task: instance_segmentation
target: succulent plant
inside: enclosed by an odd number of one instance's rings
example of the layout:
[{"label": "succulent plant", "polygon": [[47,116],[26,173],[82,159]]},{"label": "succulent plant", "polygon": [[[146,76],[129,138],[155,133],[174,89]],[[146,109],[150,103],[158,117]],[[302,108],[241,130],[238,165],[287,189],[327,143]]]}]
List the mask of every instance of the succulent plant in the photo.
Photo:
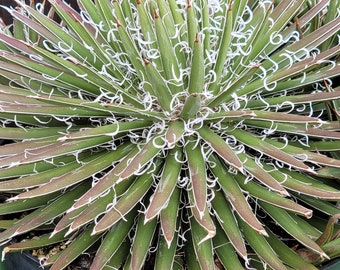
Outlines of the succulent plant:
[{"label": "succulent plant", "polygon": [[3,7],[13,16],[13,26],[2,25],[0,36],[0,137],[13,142],[0,147],[0,190],[4,200],[0,206],[1,225],[0,242],[16,239],[21,240],[6,247],[3,256],[8,252],[57,247],[51,254],[41,259],[42,265],[51,265],[50,270],[62,269],[86,252],[96,252],[90,269],[224,269],[313,269],[324,260],[340,256],[340,242],[335,224],[340,211],[335,204],[340,201],[339,182],[340,174],[339,89],[331,80],[340,74],[339,55],[339,39],[340,21],[338,0],[314,1],[184,0],[79,0],[77,10],[60,0],[49,0],[50,10],[45,3],[26,4],[18,0],[16,8]]}]

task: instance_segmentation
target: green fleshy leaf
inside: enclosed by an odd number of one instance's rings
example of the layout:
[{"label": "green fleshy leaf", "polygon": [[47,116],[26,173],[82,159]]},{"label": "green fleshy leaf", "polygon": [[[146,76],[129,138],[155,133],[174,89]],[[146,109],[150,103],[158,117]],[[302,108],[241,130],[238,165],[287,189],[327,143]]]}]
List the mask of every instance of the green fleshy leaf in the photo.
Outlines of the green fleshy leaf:
[{"label": "green fleshy leaf", "polygon": [[340,168],[324,167],[326,168],[323,168],[317,171],[317,172],[319,176],[331,178],[338,179],[340,178]]},{"label": "green fleshy leaf", "polygon": [[[243,259],[247,259],[247,252],[243,238],[240,231],[236,220],[229,205],[226,205],[226,200],[221,192],[216,191],[215,196],[212,202],[212,205],[214,209],[216,217],[225,233],[229,240],[224,243],[230,241],[231,244]],[[219,235],[219,227],[217,230],[217,235],[213,239],[214,243],[221,243],[222,247],[224,244],[220,238],[220,234],[225,235],[221,231]],[[214,244],[218,247],[219,245]]]},{"label": "green fleshy leaf", "polygon": [[64,213],[70,206],[76,198],[88,188],[88,185],[83,184],[69,191],[54,201],[42,208],[38,209],[26,216],[21,219],[12,226],[3,232],[0,233],[0,242],[1,242],[9,238],[26,232],[36,228]]},{"label": "green fleshy leaf", "polygon": [[212,244],[212,240],[206,238],[206,233],[201,226],[197,223],[196,219],[192,217],[190,220],[192,242],[196,257],[198,261],[201,270],[202,269],[214,269],[214,262],[212,254],[213,254]]},{"label": "green fleshy leaf", "polygon": [[245,199],[240,188],[236,182],[219,160],[215,157],[211,156],[211,161],[217,164],[212,168],[212,171],[217,178],[220,185],[221,186],[225,196],[228,200],[231,205],[238,215],[250,225],[252,229],[258,233],[266,235],[265,230],[262,225],[255,216],[252,211],[248,203]]},{"label": "green fleshy leaf", "polygon": [[278,254],[279,258],[294,269],[307,270],[315,270],[319,269],[317,268],[310,263],[309,263],[304,260],[295,252],[281,241],[269,230],[268,231],[269,237],[267,238],[267,242],[271,245],[275,252]]},{"label": "green fleshy leaf", "polygon": [[174,148],[169,155],[164,165],[162,175],[160,180],[154,193],[154,195],[145,213],[145,221],[149,221],[159,215],[162,210],[167,207],[170,198],[176,187],[177,182],[180,174],[181,168],[181,163],[177,161],[182,160],[182,153],[178,148]]},{"label": "green fleshy leaf", "polygon": [[179,188],[175,188],[175,189],[170,198],[167,207],[163,209],[162,210],[160,214],[160,221],[161,229],[168,246],[169,247],[172,245],[175,240],[176,230],[179,222],[177,219],[179,213],[180,194],[181,194]]},{"label": "green fleshy leaf", "polygon": [[205,164],[204,159],[202,155],[201,150],[196,142],[188,142],[186,149],[186,155],[188,162],[188,166],[190,175],[193,194],[193,207],[195,207],[199,213],[202,217],[206,207],[207,195],[207,178]]},{"label": "green fleshy leaf", "polygon": [[123,242],[133,225],[134,221],[134,216],[136,213],[135,211],[131,211],[126,216],[125,220],[121,220],[117,223],[116,223],[105,237],[97,251],[97,254],[94,259],[91,265],[91,269],[100,270],[104,268],[106,264],[110,261],[110,259],[114,257],[121,247],[121,245],[124,245]]},{"label": "green fleshy leaf", "polygon": [[272,268],[275,269],[281,270],[286,270],[286,268],[283,263],[279,260],[277,260],[277,255],[273,250],[269,244],[264,236],[259,234],[254,230],[245,222],[241,219],[237,219],[239,220],[240,227],[247,241],[251,247],[262,260]]},{"label": "green fleshy leaf", "polygon": [[153,179],[152,175],[145,173],[135,180],[135,181],[123,196],[113,205],[112,209],[108,210],[106,214],[100,219],[96,225],[93,230],[93,234],[97,234],[107,229],[113,225],[119,220],[123,218],[125,214],[129,212],[143,197],[151,186]]},{"label": "green fleshy leaf", "polygon": [[156,229],[157,221],[158,220],[154,219],[146,223],[143,216],[140,216],[139,219],[136,230],[134,238],[133,247],[131,253],[131,269],[141,269],[143,265],[147,255],[149,247],[151,244],[152,239]]},{"label": "green fleshy leaf", "polygon": [[[234,248],[233,250],[234,245],[229,242],[229,239],[225,234],[220,227],[221,226],[217,226],[217,233],[215,237],[213,239],[213,245],[219,259],[225,268],[228,269],[243,270],[244,268],[236,254]],[[247,259],[247,255],[246,257],[243,259]]]},{"label": "green fleshy leaf", "polygon": [[92,227],[89,227],[70,244],[56,259],[53,264],[50,268],[52,270],[63,269],[95,243],[100,237],[100,235],[91,235]]},{"label": "green fleshy leaf", "polygon": [[327,258],[327,256],[324,252],[319,246],[317,243],[310,239],[310,238],[302,229],[297,226],[295,222],[286,211],[282,209],[278,209],[269,204],[264,202],[260,202],[261,207],[263,207],[266,212],[291,235],[300,242],[307,247],[320,254],[320,256]]}]

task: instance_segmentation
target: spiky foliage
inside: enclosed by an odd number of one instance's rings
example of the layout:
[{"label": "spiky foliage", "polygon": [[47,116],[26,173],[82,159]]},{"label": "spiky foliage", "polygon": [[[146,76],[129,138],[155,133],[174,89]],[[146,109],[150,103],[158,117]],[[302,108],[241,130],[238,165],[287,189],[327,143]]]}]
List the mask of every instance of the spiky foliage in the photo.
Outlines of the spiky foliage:
[{"label": "spiky foliage", "polygon": [[[338,117],[340,90],[331,81],[340,71],[338,60],[340,19],[337,0],[325,1],[246,1],[171,0],[143,1],[79,0],[79,13],[60,0],[49,0],[52,10],[44,10],[44,4],[26,5],[19,0],[17,9],[8,9],[14,19],[13,29],[2,25],[0,60],[1,83],[0,90],[0,137],[14,141],[0,148],[0,164],[1,192],[9,198],[0,207],[0,213],[5,217],[0,223],[5,231],[0,234],[0,242],[23,235],[26,241],[7,246],[5,252],[29,249],[64,242],[64,248],[42,261],[53,269],[62,269],[83,253],[98,249],[90,269],[139,269],[144,265],[154,265],[156,269],[215,269],[215,258],[228,269],[243,269],[243,265],[260,269],[262,264],[274,269],[316,269],[310,261],[318,264],[325,258],[339,256],[339,240],[332,233],[335,216],[327,223],[327,217],[339,214],[335,204],[340,198],[338,181],[340,138]],[[36,240],[30,232],[40,235]]]}]

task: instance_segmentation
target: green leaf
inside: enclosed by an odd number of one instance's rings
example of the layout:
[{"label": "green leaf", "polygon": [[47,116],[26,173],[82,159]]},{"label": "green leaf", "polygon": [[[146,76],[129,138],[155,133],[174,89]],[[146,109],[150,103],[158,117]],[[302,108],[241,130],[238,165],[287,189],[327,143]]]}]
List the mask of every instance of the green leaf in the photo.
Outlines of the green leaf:
[{"label": "green leaf", "polygon": [[235,110],[231,111],[224,111],[213,113],[215,112],[210,113],[207,117],[208,120],[213,120],[217,119],[226,120],[240,120],[246,118],[250,118],[256,115],[255,114],[253,111],[247,110]]},{"label": "green leaf", "polygon": [[51,237],[56,234],[67,228],[77,216],[83,212],[86,208],[85,206],[83,207],[82,207],[72,211],[70,211],[70,208],[68,211],[56,224],[51,234]]},{"label": "green leaf", "polygon": [[[134,157],[138,152],[138,148],[134,147],[125,157],[121,159],[121,160],[113,169],[103,176],[99,182],[85,193],[84,194],[84,195],[77,200],[72,207],[72,209],[76,209],[90,203],[104,193],[111,188],[111,187],[116,185],[119,178],[120,173],[125,169],[130,159]],[[122,183],[126,182],[128,179],[124,180],[126,181],[120,182]]]},{"label": "green leaf", "polygon": [[271,169],[274,169],[273,166],[268,166],[266,167],[271,168],[267,170],[265,169],[260,165],[256,164],[256,162],[251,158],[246,156],[242,153],[239,154],[240,157],[244,157],[245,161],[244,163],[246,170],[250,175],[254,177],[259,181],[274,191],[278,193],[282,196],[289,196],[288,192],[281,183],[278,179],[268,172]]},{"label": "green leaf", "polygon": [[188,120],[196,117],[197,113],[200,111],[201,105],[201,96],[198,94],[196,93],[192,93],[194,94],[191,94],[187,97],[183,107],[180,115],[183,120]]},{"label": "green leaf", "polygon": [[9,166],[33,163],[40,161],[44,161],[52,158],[61,156],[66,154],[70,154],[76,152],[79,150],[85,151],[84,150],[103,144],[111,140],[111,138],[107,137],[96,137],[94,138],[71,141],[53,143],[39,148],[30,149],[28,153],[24,152],[4,158],[0,160],[0,166]]},{"label": "green leaf", "polygon": [[[225,269],[229,270],[244,270],[244,268],[236,254],[234,249],[235,245],[234,244],[229,242],[229,239],[219,225],[218,227],[217,225],[217,231],[216,235],[213,239],[213,243],[215,251],[219,259],[225,268]],[[246,260],[247,258],[247,254],[244,258]],[[240,231],[239,228],[238,231]]]},{"label": "green leaf", "polygon": [[255,136],[248,132],[239,129],[235,129],[227,132],[231,135],[235,136],[237,140],[250,147],[256,150],[260,153],[271,157],[276,160],[280,161],[288,165],[307,172],[314,173],[314,170],[312,169],[301,161],[286,153],[270,143],[270,141],[265,141],[260,139],[259,137]]},{"label": "green leaf", "polygon": [[[126,254],[129,254],[130,250],[130,244],[131,244],[129,240],[125,240],[121,245],[118,250],[114,253],[114,255],[110,260],[104,267],[103,270],[107,270],[118,269],[121,267],[126,260]],[[93,268],[91,264],[92,269],[91,267],[90,269],[92,270],[96,270],[96,268]]]},{"label": "green leaf", "polygon": [[331,240],[333,238],[334,226],[339,220],[340,218],[340,213],[337,213],[329,218],[327,225],[321,236],[316,240],[316,243],[321,246],[325,244]]},{"label": "green leaf", "polygon": [[[328,185],[322,183],[312,178],[297,172],[291,171],[284,169],[280,170],[286,175],[280,175],[283,176],[282,180],[286,180],[281,184],[288,189],[307,195],[319,198],[330,200],[339,200],[340,196],[339,190]],[[276,174],[274,171],[272,174]]]},{"label": "green leaf", "polygon": [[[185,258],[186,266],[188,269],[189,270],[201,269],[201,265],[199,264],[198,257],[195,251],[194,246],[192,234],[191,235],[190,230],[187,236],[186,235],[187,242],[185,246],[184,245],[185,251]],[[195,220],[194,218],[191,219]],[[199,226],[198,228],[200,228]]]},{"label": "green leaf", "polygon": [[60,44],[63,48],[67,50],[71,48],[69,52],[70,54],[81,62],[86,60],[87,61],[94,65],[94,57],[89,57],[87,50],[83,50],[83,45],[76,39],[72,36],[68,34],[65,30],[61,29],[58,24],[51,19],[45,16],[41,13],[28,6],[24,6],[29,12],[29,13],[35,20],[30,19],[17,11],[13,11],[12,15],[20,21],[39,34],[55,44]]},{"label": "green leaf", "polygon": [[193,141],[189,141],[186,146],[185,150],[188,164],[190,178],[192,187],[194,203],[193,207],[195,207],[199,213],[202,218],[206,207],[207,197],[207,181],[206,168],[203,155],[201,151],[200,146],[197,142]]},{"label": "green leaf", "polygon": [[[177,2],[176,4],[176,0],[170,0],[168,1],[172,16],[173,16],[175,25],[183,25],[184,23],[184,19],[181,13],[179,12]],[[184,33],[185,33],[183,29],[181,32]]]},{"label": "green leaf", "polygon": [[[285,132],[290,134],[307,135],[310,137],[321,138],[334,139],[339,140],[340,136],[339,132],[334,131],[330,131],[320,128],[307,127],[303,124],[298,125],[298,124],[293,125],[286,123],[275,123],[275,127],[276,131]],[[271,123],[263,121],[257,120],[245,120],[245,124],[249,124],[249,126],[253,126],[261,128],[268,128],[268,129],[272,128]]]},{"label": "green leaf", "polygon": [[[97,234],[107,229],[113,225],[119,220],[123,218],[125,214],[126,214],[140,201],[141,201],[144,196],[149,189],[153,181],[153,175],[146,173],[144,173],[135,180],[135,181],[124,194],[116,203],[112,205],[111,209],[107,210],[106,214],[100,219],[96,225],[93,230],[93,234]],[[156,164],[158,168],[159,170],[159,161]]]},{"label": "green leaf", "polygon": [[[65,221],[59,226],[63,225],[70,225],[68,233],[70,233],[75,230],[81,227],[90,222],[96,221],[100,216],[108,212],[108,210],[115,206],[118,197],[122,196],[123,193],[129,189],[130,189],[131,185],[134,180],[135,179],[131,178],[115,186],[115,189],[112,189],[95,200],[85,208],[82,206],[78,208],[69,208],[67,215],[71,215],[68,217],[71,218],[70,222]],[[127,214],[131,210],[136,203],[133,199],[127,209]],[[118,205],[119,208],[124,200],[124,199]],[[78,213],[79,209],[82,209],[80,213]],[[116,219],[114,223],[118,221],[120,219]]]},{"label": "green leaf", "polygon": [[321,200],[315,200],[315,198],[314,197],[306,196],[307,195],[293,193],[294,195],[295,196],[303,201],[309,205],[324,213],[325,213],[328,215],[334,215],[338,213],[339,212],[339,208],[334,205],[333,203]]},{"label": "green leaf", "polygon": [[219,85],[221,78],[224,66],[226,62],[228,50],[230,49],[230,45],[231,43],[232,37],[231,33],[234,26],[233,19],[233,9],[232,2],[234,1],[230,1],[228,6],[227,9],[224,20],[225,22],[224,29],[225,29],[222,34],[222,36],[219,43],[219,53],[218,53],[216,62],[214,68],[215,75],[214,82],[210,85],[209,85],[208,89],[216,93],[217,87]]},{"label": "green leaf", "polygon": [[322,247],[326,254],[331,258],[336,258],[340,256],[340,238],[337,238],[329,242]]},{"label": "green leaf", "polygon": [[181,193],[179,188],[175,188],[170,198],[169,199],[168,205],[163,209],[162,210],[160,214],[160,221],[161,229],[168,246],[169,247],[172,245],[175,240],[176,232],[179,221],[178,218],[179,214],[179,210],[180,198]]},{"label": "green leaf", "polygon": [[[199,225],[206,231],[206,236],[200,241],[203,242],[214,237],[216,233],[216,228],[212,219],[209,212],[208,208],[205,208],[204,212],[200,213],[196,207],[191,207],[191,212],[193,216],[196,220]],[[188,193],[189,201],[191,205],[194,204],[193,192],[190,190]]]},{"label": "green leaf", "polygon": [[273,107],[278,105],[282,108],[290,107],[292,103],[296,105],[311,102],[327,101],[328,100],[339,99],[340,95],[339,91],[335,91],[333,92],[320,92],[308,94],[299,94],[290,96],[274,97],[270,97],[266,98],[265,102],[266,104],[262,103],[264,102],[260,100],[251,100],[247,103],[247,107],[250,108],[254,109],[259,108],[265,108],[266,106]]},{"label": "green leaf", "polygon": [[93,235],[91,234],[93,227],[94,226],[89,226],[91,227],[86,228],[84,232],[82,233],[76,238],[73,241],[57,258],[56,260],[50,268],[52,270],[64,269],[66,267],[80,255],[83,253],[95,243],[100,237],[100,235]]},{"label": "green leaf", "polygon": [[[324,229],[325,222],[323,220],[321,225],[320,226],[320,219],[314,216],[308,220],[302,218],[296,215],[288,213],[293,220],[294,220],[296,224],[295,226],[299,227],[302,231],[312,239],[315,240],[319,238],[321,234],[320,228],[318,227],[322,226],[322,229]],[[315,223],[319,223],[319,224],[316,225]]]},{"label": "green leaf", "polygon": [[[224,232],[219,234],[218,229],[217,230],[217,235],[213,238],[214,242],[214,246],[220,246],[215,244],[215,242],[221,243],[223,245],[221,242],[220,235],[224,235],[225,232],[228,237],[228,241],[224,242],[226,243],[230,241],[230,243],[235,249],[242,258],[245,259],[247,258],[247,252],[243,238],[239,229],[239,227],[230,207],[226,201],[221,191],[215,191],[214,193],[215,195],[212,201],[212,205],[215,213],[216,218]],[[224,253],[220,253],[221,256]]]},{"label": "green leaf", "polygon": [[115,199],[116,194],[111,190],[109,193],[102,196],[96,200],[89,206],[85,208],[85,207],[78,208],[74,210],[72,208],[67,211],[69,211],[66,215],[67,219],[65,220],[62,219],[57,225],[54,231],[55,233],[61,226],[61,228],[69,226],[69,231],[68,229],[67,235],[75,231],[83,226],[96,220],[103,214],[106,213],[107,209],[112,203]]},{"label": "green leaf", "polygon": [[64,141],[76,139],[92,138],[95,137],[108,136],[113,138],[117,135],[122,132],[128,132],[136,130],[142,129],[149,126],[151,123],[147,121],[142,120],[140,121],[134,120],[136,121],[124,122],[118,122],[116,123],[89,129],[81,130],[77,132],[69,133],[62,137],[58,138],[58,141]]},{"label": "green leaf", "polygon": [[236,213],[251,226],[251,228],[261,234],[266,235],[266,232],[262,225],[255,216],[251,209],[242,192],[239,186],[236,182],[231,175],[218,159],[211,154],[210,159],[215,165],[211,169],[213,173],[218,180],[219,185],[220,185],[224,193],[224,195],[232,206]]},{"label": "green leaf", "polygon": [[23,200],[11,201],[6,203],[2,203],[0,206],[0,215],[4,215],[8,214],[21,212],[30,210],[41,207],[45,205],[57,195],[55,192],[54,194],[50,194],[48,195],[35,198],[31,198],[28,200]]},{"label": "green leaf", "polygon": [[201,28],[203,31],[204,38],[203,39],[203,51],[205,52],[205,56],[206,56],[208,51],[211,49],[210,42],[210,37],[211,39],[210,32],[210,15],[209,8],[210,8],[207,0],[200,0],[199,3],[200,8],[202,13],[201,18],[202,22],[201,23]]},{"label": "green leaf", "polygon": [[87,159],[83,160],[83,165],[73,170],[63,174],[59,177],[55,176],[48,182],[36,188],[22,193],[13,198],[13,200],[18,199],[25,199],[34,198],[38,196],[42,196],[56,191],[65,189],[70,187],[83,181],[87,179],[93,175],[99,170],[103,170],[111,166],[114,161],[118,160],[121,156],[125,154],[124,149],[126,152],[132,148],[127,147],[127,149],[121,148],[118,151],[114,151],[100,154],[95,156],[95,158]]},{"label": "green leaf", "polygon": [[134,174],[139,174],[142,170],[143,172],[143,167],[151,161],[152,161],[155,156],[160,152],[164,144],[164,139],[163,135],[153,135],[149,140],[133,158],[122,172],[120,173],[119,178],[117,182],[118,183],[131,176]]},{"label": "green leaf", "polygon": [[248,242],[251,247],[262,260],[269,266],[274,269],[281,270],[286,270],[286,268],[282,262],[278,259],[277,255],[273,250],[271,246],[267,242],[265,237],[254,230],[249,226],[246,222],[239,218],[239,223],[243,233]]},{"label": "green leaf", "polygon": [[116,223],[111,229],[102,241],[100,246],[97,251],[92,263],[90,269],[100,270],[104,268],[106,264],[110,261],[110,259],[114,257],[121,247],[121,246],[126,238],[134,223],[134,216],[136,215],[136,211],[130,211],[126,216],[125,220],[121,220]]},{"label": "green leaf", "polygon": [[191,233],[192,241],[196,257],[199,263],[200,267],[199,269],[206,270],[210,270],[215,269],[215,267],[213,257],[212,240],[206,238],[206,234],[205,230],[201,227],[194,217],[190,218]]},{"label": "green leaf", "polygon": [[146,222],[154,218],[159,215],[162,209],[166,208],[168,204],[172,194],[175,189],[179,179],[182,165],[179,161],[182,160],[182,153],[180,149],[176,147],[170,151],[164,165],[161,177],[158,184],[150,203],[145,213],[145,220]]},{"label": "green leaf", "polygon": [[211,129],[205,126],[198,130],[200,131],[199,132],[200,136],[204,139],[219,156],[228,164],[234,167],[240,171],[242,172],[243,170],[243,165],[236,154],[235,153],[227,143]]},{"label": "green leaf", "polygon": [[297,270],[317,270],[318,268],[302,259],[300,255],[299,255],[291,248],[287,246],[280,240],[268,229],[267,231],[269,235],[267,239],[267,241],[278,255],[278,256],[283,262]]},{"label": "green leaf", "polygon": [[164,79],[156,68],[153,64],[153,63],[149,61],[146,59],[144,59],[144,64],[146,76],[153,90],[151,93],[152,94],[158,99],[159,103],[163,110],[167,112],[171,112],[170,104],[171,104],[172,99],[172,95],[171,90]]},{"label": "green leaf", "polygon": [[[10,176],[15,176],[21,172],[21,178],[13,178],[10,180],[2,181],[2,184],[0,188],[1,191],[19,190],[27,188],[35,187],[50,181],[51,178],[60,176],[65,173],[69,172],[80,167],[82,165],[77,162],[75,162],[75,158],[67,156],[62,159],[66,162],[60,163],[63,161],[59,160],[53,164],[46,164],[46,161],[38,162],[31,164],[25,164],[17,166],[12,166],[2,169],[3,175],[5,178],[7,173],[9,177]],[[39,175],[34,174],[34,168],[38,168]],[[85,155],[79,155],[79,160],[83,160]],[[29,146],[26,142],[27,147],[26,151],[29,151]],[[91,158],[87,158],[84,162],[91,160]],[[17,173],[13,172],[14,167],[17,171]],[[62,164],[65,167],[61,167]]]},{"label": "green leaf", "polygon": [[52,237],[48,234],[46,234],[29,239],[25,239],[25,241],[23,241],[6,246],[3,251],[5,253],[22,251],[27,250],[37,249],[46,246],[48,246],[62,242],[63,242],[69,238],[65,237],[64,232],[60,232]]},{"label": "green leaf", "polygon": [[[66,128],[62,127],[39,128],[34,128],[24,129],[11,127],[7,127],[5,128],[0,128],[0,134],[1,138],[6,139],[21,140],[26,139],[26,142],[29,138],[31,140],[35,139],[34,142],[37,142],[37,139],[50,137],[50,140],[46,140],[49,142],[53,141],[58,134],[66,131]],[[2,148],[7,147],[9,146],[2,146]]]},{"label": "green leaf", "polygon": [[[310,145],[310,147],[304,147],[307,149],[305,150],[302,148],[296,146],[273,140],[266,139],[263,140],[266,141],[270,143],[279,149],[289,154],[298,158],[302,157],[311,162],[334,167],[340,167],[340,161],[337,159],[331,158],[325,155],[324,154],[311,152],[315,149],[320,149],[314,147]],[[324,169],[320,169],[315,172],[320,175],[319,171]],[[333,142],[334,145],[337,142]],[[310,151],[305,151],[308,150]]]},{"label": "green leaf", "polygon": [[50,221],[64,213],[81,194],[87,189],[88,189],[88,185],[84,184],[70,190],[49,204],[44,207],[40,208],[29,214],[21,219],[8,229],[1,233],[0,234],[0,242],[17,235],[22,234],[38,227]]},{"label": "green leaf", "polygon": [[155,25],[155,29],[160,55],[165,76],[164,76],[167,82],[172,94],[175,94],[183,91],[183,83],[180,77],[181,77],[180,73],[178,60],[177,60],[174,49],[171,43],[170,38],[164,26],[162,18],[158,15],[156,10],[154,10]]},{"label": "green leaf", "polygon": [[[79,13],[78,13],[68,5],[61,1],[51,1],[55,11],[72,32],[77,36],[78,40],[82,42],[89,52],[94,55],[94,63],[103,65],[107,66],[110,62],[104,49],[103,43],[107,42],[100,36],[95,36],[95,29],[91,26],[82,22],[83,20]],[[109,67],[118,78],[123,78],[122,72],[118,66],[116,66],[113,68]],[[113,71],[117,71],[117,69],[121,72],[119,73]]]},{"label": "green leaf", "polygon": [[11,105],[3,105],[2,108],[5,111],[9,114],[13,114],[15,115],[19,114],[39,116],[41,115],[44,116],[69,116],[82,117],[101,116],[102,114],[100,113],[88,111],[77,108],[73,108],[64,106],[60,106],[44,105],[45,106],[28,104],[20,105],[15,105],[9,104]]},{"label": "green leaf", "polygon": [[161,118],[162,114],[157,112],[151,111],[153,112],[140,109],[139,106],[135,107],[128,104],[119,104],[108,102],[100,103],[93,101],[85,102],[84,104],[83,100],[75,98],[70,98],[55,96],[51,97],[47,95],[43,95],[39,93],[38,95],[34,96],[35,99],[43,101],[47,103],[58,104],[63,104],[72,105],[72,107],[77,107],[92,111],[100,111],[101,113],[96,112],[96,115],[105,116],[111,116],[113,113],[118,115],[129,116],[135,116],[148,119],[148,118],[157,119]]},{"label": "green leaf", "polygon": [[308,218],[312,217],[312,210],[309,209],[298,204],[292,200],[282,197],[282,196],[272,192],[268,192],[266,188],[258,184],[253,181],[246,182],[245,176],[238,175],[233,176],[242,189],[247,191],[254,197],[271,204],[276,206],[287,210],[304,216]]},{"label": "green leaf", "polygon": [[167,241],[164,237],[160,236],[159,239],[156,257],[155,264],[155,269],[173,269],[174,261],[175,260],[178,234],[177,235],[177,232],[170,246],[169,247]]},{"label": "green leaf", "polygon": [[318,175],[322,177],[324,177],[338,179],[340,178],[340,168],[324,167],[317,171]]},{"label": "green leaf", "polygon": [[177,120],[170,123],[165,135],[165,142],[166,142],[168,147],[170,148],[174,147],[177,142],[182,138],[185,130],[185,126],[184,122],[180,120]]},{"label": "green leaf", "polygon": [[144,219],[144,215],[140,215],[136,230],[134,237],[131,254],[131,270],[136,270],[141,269],[147,256],[149,248],[155,232],[157,223],[157,219],[154,219],[146,223]]},{"label": "green leaf", "polygon": [[[61,165],[64,165],[66,168],[71,163],[75,161],[76,157],[71,155],[72,156],[64,156],[61,158],[55,158],[53,164],[42,161],[34,163],[29,164],[25,164],[13,167],[9,167],[0,169],[0,179],[4,179],[12,177],[16,177],[20,176],[25,177],[28,175],[35,174],[33,173],[39,172],[39,175],[44,173],[52,168],[58,170]],[[84,156],[79,154],[78,158],[82,159]],[[20,188],[18,189],[22,189],[21,183],[17,183]],[[10,181],[16,182],[18,182],[14,179]],[[5,146],[3,146],[1,150],[3,150]],[[86,152],[85,150],[84,154],[88,154]],[[57,171],[55,175],[58,175]],[[42,180],[43,183],[46,180]],[[4,184],[7,181],[3,181]],[[38,178],[40,177],[35,176]],[[33,180],[32,178],[31,181]]]},{"label": "green leaf", "polygon": [[188,0],[187,3],[186,11],[187,19],[187,32],[188,38],[187,42],[188,42],[190,48],[192,49],[194,48],[195,38],[195,37],[198,33],[198,28],[195,11],[194,7],[192,5],[190,0]]},{"label": "green leaf", "polygon": [[[153,27],[153,22],[151,17],[146,8],[148,7],[148,3],[140,0],[137,0],[136,3],[138,13],[138,17],[141,29],[141,33],[142,32],[145,39],[146,40],[150,42],[150,47],[155,48],[156,48],[156,44],[155,43],[156,39],[156,35],[154,30]],[[123,15],[119,15],[118,19],[124,21],[123,19]]]},{"label": "green leaf", "polygon": [[[188,93],[191,95],[203,93],[205,72],[204,67],[204,61],[203,50],[201,42],[199,38],[198,34],[196,34],[193,47],[192,61],[190,73],[189,82]],[[187,11],[190,13],[192,12]],[[191,7],[190,10],[192,9]]]},{"label": "green leaf", "polygon": [[295,222],[285,210],[278,208],[277,208],[272,205],[262,201],[263,202],[259,202],[259,203],[270,216],[284,229],[297,240],[304,245],[314,251],[320,254],[321,257],[328,258],[327,253],[326,255],[317,243],[310,239],[310,238],[301,228],[297,226]]},{"label": "green leaf", "polygon": [[253,110],[254,116],[251,118],[256,119],[265,120],[278,122],[299,123],[305,123],[303,124],[310,123],[321,123],[323,122],[319,118],[302,115],[285,113],[279,112],[265,111]]}]

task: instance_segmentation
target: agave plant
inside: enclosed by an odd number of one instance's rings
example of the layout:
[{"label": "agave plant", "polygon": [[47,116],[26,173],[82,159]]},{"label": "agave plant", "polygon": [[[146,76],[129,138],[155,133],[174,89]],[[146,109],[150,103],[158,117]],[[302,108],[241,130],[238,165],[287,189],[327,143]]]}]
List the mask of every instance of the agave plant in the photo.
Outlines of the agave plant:
[{"label": "agave plant", "polygon": [[41,259],[41,263],[57,270],[65,268],[84,253],[96,252],[90,269],[224,269],[264,268],[277,269],[313,269],[324,260],[340,256],[339,233],[333,232],[338,215],[340,161],[339,104],[340,90],[331,80],[340,74],[339,55],[339,39],[340,21],[338,0],[305,1],[195,0],[112,0],[79,0],[77,10],[60,0],[49,0],[51,10],[44,4],[17,0],[17,8],[4,7],[13,17],[13,26],[2,25],[0,36],[0,137],[13,142],[0,147],[0,190],[6,199],[0,206],[1,225],[0,242],[18,240],[5,248],[3,258],[7,252],[60,247]]}]

